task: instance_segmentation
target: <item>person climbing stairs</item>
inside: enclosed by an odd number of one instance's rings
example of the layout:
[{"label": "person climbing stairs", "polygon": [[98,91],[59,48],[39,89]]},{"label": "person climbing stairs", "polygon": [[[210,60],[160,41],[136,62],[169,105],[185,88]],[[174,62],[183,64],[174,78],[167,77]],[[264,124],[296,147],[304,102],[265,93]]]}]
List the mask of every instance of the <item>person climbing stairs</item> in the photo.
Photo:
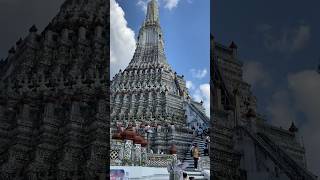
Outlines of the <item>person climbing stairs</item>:
[{"label": "person climbing stairs", "polygon": [[[190,151],[188,151],[187,153],[186,151],[185,157],[183,161],[183,162],[187,162],[189,164],[187,168],[183,171],[187,173],[189,177],[194,177],[194,179],[200,179],[204,180],[208,178],[205,178],[205,174],[199,169],[199,165],[198,164],[198,169],[195,169],[194,166],[194,160],[192,155]],[[208,156],[209,155],[205,154],[206,142],[205,138],[197,137],[193,140],[193,141],[191,145],[197,144],[198,147],[200,151],[200,157],[199,161],[203,156],[204,158],[204,155]]]}]

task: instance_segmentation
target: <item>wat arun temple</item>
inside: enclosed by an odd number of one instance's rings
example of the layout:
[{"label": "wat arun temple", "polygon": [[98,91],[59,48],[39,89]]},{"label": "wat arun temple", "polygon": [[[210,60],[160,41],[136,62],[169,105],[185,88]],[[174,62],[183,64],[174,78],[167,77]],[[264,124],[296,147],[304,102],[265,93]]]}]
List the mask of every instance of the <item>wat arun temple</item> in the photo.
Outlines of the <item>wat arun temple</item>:
[{"label": "wat arun temple", "polygon": [[[110,101],[111,123],[110,135],[111,139],[111,150],[110,155],[111,161],[111,165],[127,165],[166,168],[170,165],[172,159],[176,158],[178,160],[189,163],[189,174],[196,174],[192,177],[204,178],[200,170],[194,170],[193,165],[193,160],[190,156],[190,148],[193,143],[198,143],[203,155],[204,153],[205,140],[200,138],[195,137],[195,132],[200,129],[204,132],[210,127],[209,118],[206,116],[203,102],[195,102],[190,95],[186,86],[186,81],[183,76],[176,73],[171,67],[166,58],[164,47],[164,36],[161,29],[160,22],[158,2],[155,0],[151,0],[147,6],[147,12],[137,37],[136,49],[132,59],[126,68],[120,71],[113,77],[110,90],[111,96]],[[209,156],[202,158],[201,164],[202,170],[207,169],[209,172]]]},{"label": "wat arun temple", "polygon": [[125,128],[129,126],[135,127],[138,129],[144,126],[151,126],[158,130],[150,134],[151,142],[150,147],[155,152],[162,151],[169,152],[169,149],[174,143],[177,147],[178,155],[182,156],[187,148],[186,143],[188,144],[187,139],[192,136],[191,128],[194,124],[193,120],[187,118],[187,110],[192,111],[188,114],[196,113],[203,122],[198,122],[198,126],[202,126],[203,128],[207,128],[209,119],[206,117],[202,103],[193,101],[190,96],[183,76],[178,75],[170,66],[167,61],[164,50],[164,42],[159,20],[158,6],[156,1],[149,2],[146,18],[139,32],[136,50],[130,63],[124,70],[115,75],[111,84],[111,131],[114,132],[117,127],[121,126]]},{"label": "wat arun temple", "polygon": [[222,180],[258,180],[314,180],[318,178],[308,170],[305,156],[306,150],[303,145],[302,139],[299,130],[293,122],[290,127],[284,128],[273,126],[262,115],[257,112],[257,100],[250,89],[250,85],[243,80],[242,75],[242,63],[239,59],[237,45],[232,41],[228,47],[215,41],[213,36],[211,36],[211,109],[212,126],[211,133],[212,140],[210,157],[211,163],[211,178]]}]

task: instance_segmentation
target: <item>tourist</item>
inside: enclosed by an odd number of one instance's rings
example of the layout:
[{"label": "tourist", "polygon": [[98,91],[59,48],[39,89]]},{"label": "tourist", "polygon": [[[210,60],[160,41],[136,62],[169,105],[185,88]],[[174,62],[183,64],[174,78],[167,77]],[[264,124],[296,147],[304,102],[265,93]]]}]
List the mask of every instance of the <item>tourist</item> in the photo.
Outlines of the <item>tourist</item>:
[{"label": "tourist", "polygon": [[161,149],[160,154],[162,154],[163,156],[164,152],[163,149],[162,151]]},{"label": "tourist", "polygon": [[194,146],[192,153],[193,151],[194,164],[194,168],[197,169],[198,169],[198,161],[200,157],[200,151],[197,144],[195,144],[195,148]]},{"label": "tourist", "polygon": [[190,148],[190,156],[193,157],[193,152],[194,144],[192,144]]},{"label": "tourist", "polygon": [[201,138],[202,140],[203,138],[203,131],[201,126],[199,130],[199,131]]},{"label": "tourist", "polygon": [[210,137],[208,136],[206,136],[206,142],[209,143],[210,143]]},{"label": "tourist", "polygon": [[207,141],[205,144],[204,155],[207,156],[208,156],[209,152],[209,143]]},{"label": "tourist", "polygon": [[183,172],[183,180],[188,180],[189,179],[187,173],[185,172]]}]

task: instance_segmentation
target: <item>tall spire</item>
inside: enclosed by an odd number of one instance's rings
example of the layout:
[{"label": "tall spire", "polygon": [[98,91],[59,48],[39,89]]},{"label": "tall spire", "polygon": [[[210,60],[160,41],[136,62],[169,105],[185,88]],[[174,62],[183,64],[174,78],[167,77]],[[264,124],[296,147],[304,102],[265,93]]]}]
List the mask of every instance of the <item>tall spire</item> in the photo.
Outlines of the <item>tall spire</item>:
[{"label": "tall spire", "polygon": [[139,33],[138,40],[140,45],[155,45],[162,46],[163,44],[162,38],[162,34],[159,19],[159,13],[158,4],[157,0],[152,0],[148,3],[147,10],[147,14],[143,24],[141,28]]},{"label": "tall spire", "polygon": [[145,19],[143,24],[140,30],[138,38],[139,45],[156,45],[160,47],[160,49],[162,49],[163,43],[162,35],[159,18],[159,11],[158,4],[157,0],[152,0],[148,3],[147,14],[146,19]]},{"label": "tall spire", "polygon": [[[140,67],[150,66],[150,65],[154,66],[160,64],[168,68],[170,67],[167,63],[164,51],[164,41],[159,19],[159,13],[158,4],[157,0],[152,0],[148,3],[147,10],[147,14],[145,19],[141,27],[137,39],[137,45],[134,56],[127,68]],[[152,58],[149,56],[152,55]]]},{"label": "tall spire", "polygon": [[156,0],[152,0],[148,3],[147,10],[147,15],[145,20],[146,24],[148,22],[154,23],[152,22],[159,22],[159,12],[158,5]]}]

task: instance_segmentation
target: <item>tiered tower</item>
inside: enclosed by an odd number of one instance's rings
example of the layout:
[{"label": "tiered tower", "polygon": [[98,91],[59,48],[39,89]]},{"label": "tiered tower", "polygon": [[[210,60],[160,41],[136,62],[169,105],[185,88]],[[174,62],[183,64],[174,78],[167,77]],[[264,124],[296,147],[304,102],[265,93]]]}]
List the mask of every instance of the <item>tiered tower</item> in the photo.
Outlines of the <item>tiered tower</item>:
[{"label": "tiered tower", "polygon": [[141,125],[149,125],[154,127],[154,132],[151,136],[150,146],[155,151],[164,150],[166,153],[172,144],[177,144],[178,154],[183,155],[188,148],[188,143],[193,139],[186,139],[193,133],[187,128],[186,121],[186,117],[185,106],[191,102],[186,86],[184,78],[173,71],[167,62],[164,50],[164,43],[163,36],[160,25],[158,5],[156,0],[153,0],[148,3],[146,17],[140,29],[137,39],[137,46],[133,58],[125,70],[119,72],[113,79],[111,86],[111,124],[113,131],[120,124],[124,126],[128,126],[128,124],[139,127]]},{"label": "tiered tower", "polygon": [[0,179],[12,179],[20,177],[27,177],[31,179],[50,179],[80,178],[91,179],[95,178],[105,171],[105,166],[107,162],[109,133],[108,128],[109,107],[108,86],[109,75],[107,58],[109,57],[107,37],[109,6],[106,0],[66,0],[61,9],[42,33],[38,34],[36,26],[32,26],[27,37],[17,41],[16,46],[10,49],[8,58],[1,63],[0,102]]},{"label": "tiered tower", "polygon": [[[210,40],[211,48],[210,52],[211,74],[211,102],[212,106],[210,107],[212,112],[211,117],[212,127],[211,125],[210,135],[212,138],[210,146],[210,157],[211,171],[210,175],[217,179],[236,179],[240,176],[238,172],[240,161],[240,154],[234,150],[233,132],[234,126],[235,128],[234,114],[232,110],[234,104],[234,100],[232,92],[229,87],[225,84],[218,61],[218,55],[222,53],[217,48],[217,44],[214,40],[214,38],[211,34]],[[229,52],[228,50],[223,52]],[[230,54],[228,54],[231,58]]]},{"label": "tiered tower", "polygon": [[184,122],[183,102],[187,97],[187,91],[185,83],[182,76],[177,75],[171,68],[167,62],[164,51],[164,42],[159,21],[159,18],[157,2],[153,0],[148,5],[146,18],[139,32],[137,46],[133,58],[127,68],[115,75],[111,87],[112,99],[111,97],[112,119],[113,122],[126,119],[128,121],[142,121],[148,120],[155,123],[173,122],[176,124],[183,124]]},{"label": "tiered tower", "polygon": [[212,80],[213,89],[212,93],[213,115],[212,132],[213,140],[211,144],[211,148],[212,174],[214,178],[223,179],[280,179],[317,179],[314,175],[306,169],[305,156],[305,150],[299,139],[298,128],[292,123],[291,127],[287,130],[271,125],[256,112],[256,98],[251,94],[250,86],[242,78],[242,63],[238,60],[237,51],[237,47],[233,41],[229,47],[214,42],[212,37],[211,42]]}]

